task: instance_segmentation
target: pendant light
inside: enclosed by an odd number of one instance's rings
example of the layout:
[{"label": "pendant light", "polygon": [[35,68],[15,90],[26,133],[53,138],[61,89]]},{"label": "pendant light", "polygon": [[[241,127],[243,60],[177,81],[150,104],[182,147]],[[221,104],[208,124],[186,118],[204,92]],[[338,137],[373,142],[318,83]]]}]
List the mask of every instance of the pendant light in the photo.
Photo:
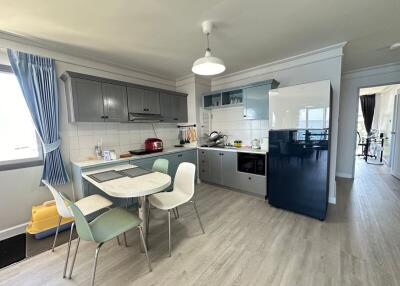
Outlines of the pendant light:
[{"label": "pendant light", "polygon": [[198,59],[193,63],[192,72],[199,75],[204,75],[206,76],[219,74],[225,71],[226,68],[223,61],[219,58],[212,56],[211,51],[209,47],[209,36],[212,30],[212,22],[208,21],[204,21],[202,24],[202,32],[206,35],[207,39],[207,47],[206,52],[204,57]]}]

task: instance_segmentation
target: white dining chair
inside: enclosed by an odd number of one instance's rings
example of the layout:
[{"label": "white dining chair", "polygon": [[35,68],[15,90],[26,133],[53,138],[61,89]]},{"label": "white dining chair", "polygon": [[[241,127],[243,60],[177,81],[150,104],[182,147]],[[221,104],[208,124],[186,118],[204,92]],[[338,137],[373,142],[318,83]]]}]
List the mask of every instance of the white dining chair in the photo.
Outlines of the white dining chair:
[{"label": "white dining chair", "polygon": [[[194,164],[188,162],[184,162],[179,165],[175,176],[173,188],[172,192],[163,192],[154,194],[149,197],[149,203],[155,207],[159,209],[168,211],[168,227],[169,249],[169,255],[171,258],[171,210],[185,203],[190,202],[192,203],[198,220],[201,228],[202,232],[205,233],[196,205],[195,200],[193,199],[195,187],[195,170],[196,168]],[[148,210],[150,210],[150,206],[148,206]]]},{"label": "white dining chair", "polygon": [[[80,209],[84,216],[91,214],[103,209],[108,208],[112,205],[111,201],[99,195],[95,194],[83,198],[74,203]],[[75,218],[70,208],[66,204],[63,198],[59,192],[51,185],[46,180],[42,180],[43,184],[49,189],[56,203],[56,206],[59,217],[58,223],[52,247],[52,253],[54,250],[62,218]],[[66,259],[63,274],[63,278],[66,278],[66,273],[68,262],[71,244],[72,235],[74,226],[74,221],[71,225]],[[124,235],[125,239],[125,245],[126,243],[126,238]]]}]

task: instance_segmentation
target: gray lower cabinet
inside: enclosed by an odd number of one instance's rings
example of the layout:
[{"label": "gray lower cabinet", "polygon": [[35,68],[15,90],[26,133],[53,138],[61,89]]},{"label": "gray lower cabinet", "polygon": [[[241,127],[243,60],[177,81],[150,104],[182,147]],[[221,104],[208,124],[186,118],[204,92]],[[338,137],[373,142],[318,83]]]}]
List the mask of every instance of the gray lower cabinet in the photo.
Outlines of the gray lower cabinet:
[{"label": "gray lower cabinet", "polygon": [[128,99],[128,108],[130,112],[141,114],[160,114],[160,99],[159,92],[157,91],[134,87],[127,87]]},{"label": "gray lower cabinet", "polygon": [[167,93],[160,93],[160,110],[162,118],[166,122],[187,122],[188,118],[187,105],[187,97],[184,95],[179,95]]},{"label": "gray lower cabinet", "polygon": [[264,176],[247,173],[237,171],[237,153],[229,151],[206,149],[198,149],[199,165],[199,175],[201,180],[208,183],[212,183],[221,185],[253,194],[260,197],[265,197],[267,184],[266,183],[266,176]]},{"label": "gray lower cabinet", "polygon": [[74,96],[69,100],[73,102],[73,106],[69,104],[69,115],[74,119],[70,121],[93,122],[100,122],[104,121],[104,110],[102,92],[102,86],[101,82],[83,79],[75,78],[71,78],[71,85],[68,87],[72,89],[72,92],[68,94]]},{"label": "gray lower cabinet", "polygon": [[127,100],[127,95],[126,86],[119,85],[107,83],[102,83],[102,92],[104,104],[104,117],[106,121],[119,122],[128,121]]}]

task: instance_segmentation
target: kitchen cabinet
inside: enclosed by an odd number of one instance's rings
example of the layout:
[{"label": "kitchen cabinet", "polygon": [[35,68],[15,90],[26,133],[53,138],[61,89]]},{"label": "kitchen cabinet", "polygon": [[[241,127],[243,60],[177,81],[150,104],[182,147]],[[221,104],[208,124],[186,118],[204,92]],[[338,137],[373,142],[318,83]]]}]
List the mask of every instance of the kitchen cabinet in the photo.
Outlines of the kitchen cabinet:
[{"label": "kitchen cabinet", "polygon": [[101,82],[83,79],[75,78],[70,79],[70,87],[72,91],[73,98],[69,99],[74,103],[72,108],[71,106],[70,115],[71,121],[92,122],[100,122],[104,121],[104,106],[102,94],[102,87]]},{"label": "kitchen cabinet", "polygon": [[122,122],[128,120],[128,113],[126,101],[127,101],[127,95],[126,86],[106,83],[102,83],[102,91],[104,114],[105,121]]},{"label": "kitchen cabinet", "polygon": [[128,108],[129,112],[141,114],[160,114],[160,97],[158,91],[150,90],[142,89],[144,88],[130,87],[128,86],[127,90],[128,96]]},{"label": "kitchen cabinet", "polygon": [[68,71],[61,75],[64,84],[67,101],[68,115],[69,122],[101,122],[106,121],[125,122],[129,122],[128,112],[140,114],[144,114],[146,119],[151,121],[152,119],[160,121],[160,113],[164,114],[161,122],[187,122],[188,117],[187,102],[187,94],[150,87],[99,77]]},{"label": "kitchen cabinet", "polygon": [[199,157],[199,175],[201,180],[205,182],[221,185],[251,194],[264,198],[266,195],[266,176],[251,174],[252,173],[239,172],[237,166],[238,162],[237,157],[237,152],[220,150],[206,149],[199,149],[198,153]]},{"label": "kitchen cabinet", "polygon": [[199,149],[199,167],[200,171],[199,173],[200,179],[210,183],[225,185],[231,187],[236,187],[235,181],[236,163],[237,159],[236,152],[231,152],[215,150],[205,150]]},{"label": "kitchen cabinet", "polygon": [[160,93],[160,108],[162,117],[164,122],[187,122],[188,118],[187,105],[187,97],[184,95],[178,95],[170,93]]},{"label": "kitchen cabinet", "polygon": [[279,87],[279,82],[272,79],[243,86],[224,90],[216,91],[210,94],[203,95],[203,108],[220,108],[234,106],[243,106],[243,117],[246,119],[268,120],[269,100],[269,90]]},{"label": "kitchen cabinet", "polygon": [[269,95],[268,93],[270,89],[268,85],[261,85],[257,86],[248,87],[243,89],[243,96],[244,100],[243,115],[245,119],[268,119],[268,101]]}]

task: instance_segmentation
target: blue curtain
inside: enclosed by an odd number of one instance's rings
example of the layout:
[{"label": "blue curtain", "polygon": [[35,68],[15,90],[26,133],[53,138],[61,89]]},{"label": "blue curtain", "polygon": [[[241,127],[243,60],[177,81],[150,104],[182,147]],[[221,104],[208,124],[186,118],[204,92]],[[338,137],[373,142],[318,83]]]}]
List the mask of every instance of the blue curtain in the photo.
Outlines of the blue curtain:
[{"label": "blue curtain", "polygon": [[59,99],[56,73],[54,60],[8,49],[7,51],[9,60],[21,87],[26,102],[31,114],[38,135],[42,143],[44,154],[44,166],[42,175],[42,179],[47,180],[51,185],[65,184],[69,180],[68,175],[64,166],[60,150],[59,125]]}]

